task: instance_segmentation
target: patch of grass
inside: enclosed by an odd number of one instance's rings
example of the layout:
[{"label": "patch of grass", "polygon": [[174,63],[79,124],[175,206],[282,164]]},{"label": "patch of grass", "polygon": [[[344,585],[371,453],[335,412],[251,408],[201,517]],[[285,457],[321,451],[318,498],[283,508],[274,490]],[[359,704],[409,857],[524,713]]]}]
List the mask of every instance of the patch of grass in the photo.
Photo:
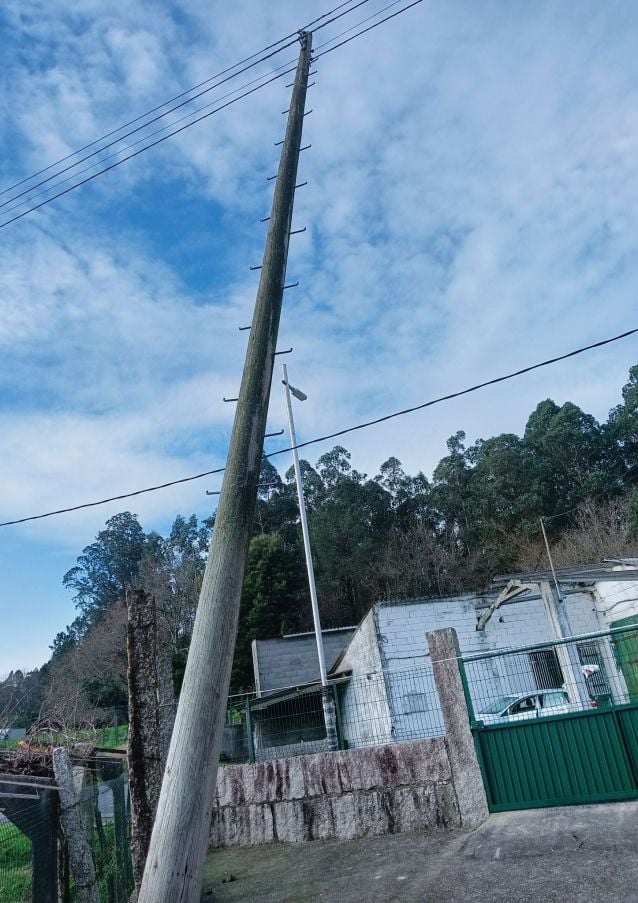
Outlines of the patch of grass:
[{"label": "patch of grass", "polygon": [[[31,841],[10,823],[2,823],[0,827],[0,903],[31,903],[32,868],[31,863]],[[122,873],[116,852],[115,829],[113,822],[104,822],[101,839],[94,827],[91,842],[97,874],[100,900],[108,901],[121,898],[116,892],[119,885],[121,894],[128,895],[133,887],[123,887],[127,877]],[[77,901],[77,889],[72,879],[70,885],[70,900]],[[125,855],[129,856],[128,849]]]},{"label": "patch of grass", "polygon": [[0,903],[31,903],[31,841],[14,826],[9,824],[1,824],[0,829]]},{"label": "patch of grass", "polygon": [[102,729],[98,729],[97,734],[99,741],[99,745],[108,748],[116,748],[126,744],[128,733],[128,725],[124,724],[117,727],[110,727]]},{"label": "patch of grass", "polygon": [[[113,749],[126,744],[128,732],[128,725],[123,724],[116,727],[107,727],[90,730],[74,731],[64,735],[63,744],[70,742],[88,742],[104,748]],[[56,745],[62,742],[60,735],[48,734],[40,734],[33,738],[33,742],[40,745]]]}]

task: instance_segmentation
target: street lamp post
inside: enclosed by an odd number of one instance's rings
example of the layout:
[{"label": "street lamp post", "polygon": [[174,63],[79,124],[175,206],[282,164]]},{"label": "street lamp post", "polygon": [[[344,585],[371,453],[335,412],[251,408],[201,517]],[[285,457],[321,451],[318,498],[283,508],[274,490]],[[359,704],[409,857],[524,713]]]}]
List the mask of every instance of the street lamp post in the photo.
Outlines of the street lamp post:
[{"label": "street lamp post", "polygon": [[289,384],[286,364],[282,368],[291,445],[293,454],[294,468],[308,578],[321,682],[324,714],[327,738],[332,749],[337,747],[336,721],[335,716],[334,702],[330,694],[327,676],[318,602],[303,489],[299,459],[296,444],[296,437],[291,399],[291,394],[301,401],[306,400],[307,396],[300,390]]}]

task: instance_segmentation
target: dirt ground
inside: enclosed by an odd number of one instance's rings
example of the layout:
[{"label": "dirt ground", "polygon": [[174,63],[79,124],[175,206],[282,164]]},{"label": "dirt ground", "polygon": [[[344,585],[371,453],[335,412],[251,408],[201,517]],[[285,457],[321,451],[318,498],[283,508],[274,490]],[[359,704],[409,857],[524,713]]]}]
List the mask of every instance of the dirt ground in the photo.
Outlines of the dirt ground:
[{"label": "dirt ground", "polygon": [[420,835],[394,835],[343,842],[336,841],[273,845],[210,851],[203,886],[203,901],[259,901],[265,903],[311,903],[328,900],[337,903],[373,903],[391,901],[427,903],[554,903],[638,903],[638,802],[632,802],[505,813],[491,816],[489,821],[471,834],[440,832]]}]

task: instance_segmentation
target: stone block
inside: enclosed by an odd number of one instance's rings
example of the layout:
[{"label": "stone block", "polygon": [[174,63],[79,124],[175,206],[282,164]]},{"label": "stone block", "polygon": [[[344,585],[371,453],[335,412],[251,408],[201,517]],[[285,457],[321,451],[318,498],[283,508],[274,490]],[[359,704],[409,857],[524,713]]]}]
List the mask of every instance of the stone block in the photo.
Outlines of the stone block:
[{"label": "stone block", "polygon": [[350,752],[335,751],[307,756],[300,759],[302,765],[304,793],[305,797],[311,797],[348,792],[353,788],[353,775],[357,772],[359,750],[354,757]]},{"label": "stone block", "polygon": [[446,783],[437,784],[435,788],[435,793],[437,801],[437,807],[441,827],[451,829],[459,829],[462,825],[462,821],[455,789],[453,781],[451,781]]},{"label": "stone block", "polygon": [[274,832],[273,816],[271,806],[267,805],[252,805],[248,806],[229,806],[214,809],[211,824],[211,843],[215,846],[228,846],[235,845],[244,846],[257,845],[272,842],[277,839]]},{"label": "stone block", "polygon": [[305,842],[315,840],[323,840],[335,837],[335,824],[331,799],[327,797],[321,798],[316,798],[283,802],[273,806],[276,836],[279,841],[286,842]]},{"label": "stone block", "polygon": [[221,846],[262,844],[275,841],[295,842],[334,838],[343,839],[412,831],[426,831],[437,827],[454,828],[461,824],[445,739],[437,739],[331,752],[239,766],[225,766],[219,769],[215,808],[211,828],[211,843]]},{"label": "stone block", "polygon": [[388,794],[388,805],[391,822],[391,833],[420,832],[436,827],[439,820],[437,809],[437,801],[434,786],[424,787],[399,788]]},{"label": "stone block", "polygon": [[301,757],[292,757],[247,765],[233,765],[220,767],[218,771],[216,794],[216,802],[218,806],[236,806],[303,798],[305,794],[303,766]]},{"label": "stone block", "polygon": [[456,631],[452,628],[444,628],[428,633],[427,638],[438,693],[445,725],[446,743],[462,825],[473,829],[486,820],[489,814],[482,777],[479,766],[470,725],[470,719],[463,689],[459,663],[460,651]]}]

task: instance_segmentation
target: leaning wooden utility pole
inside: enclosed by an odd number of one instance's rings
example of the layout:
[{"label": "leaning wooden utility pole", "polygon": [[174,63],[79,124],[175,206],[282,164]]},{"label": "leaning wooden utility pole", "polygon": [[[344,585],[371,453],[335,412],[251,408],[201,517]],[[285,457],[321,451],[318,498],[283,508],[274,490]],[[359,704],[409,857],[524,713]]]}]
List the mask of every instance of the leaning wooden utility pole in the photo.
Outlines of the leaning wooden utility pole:
[{"label": "leaning wooden utility pole", "polygon": [[200,899],[203,865],[207,850],[224,720],[235,643],[244,566],[254,512],[281,309],[311,53],[312,34],[302,32],[300,54],[293,88],[286,132],[279,165],[261,273],[224,478],[173,732],[138,903],[194,903]]}]

